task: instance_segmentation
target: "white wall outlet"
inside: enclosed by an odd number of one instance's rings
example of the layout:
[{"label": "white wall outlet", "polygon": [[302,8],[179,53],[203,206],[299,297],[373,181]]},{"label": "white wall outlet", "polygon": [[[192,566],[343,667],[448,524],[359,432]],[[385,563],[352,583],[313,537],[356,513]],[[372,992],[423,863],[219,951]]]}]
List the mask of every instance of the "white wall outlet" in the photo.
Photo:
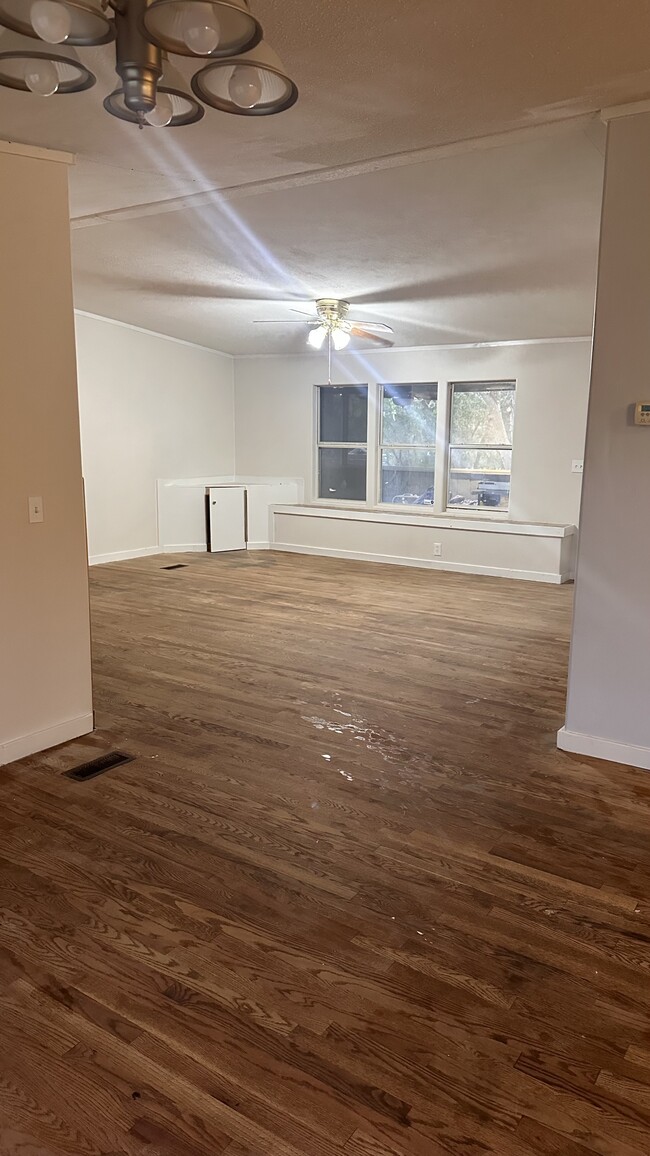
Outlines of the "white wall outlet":
[{"label": "white wall outlet", "polygon": [[42,497],[29,497],[28,501],[29,505],[29,523],[42,523],[44,519],[43,504]]},{"label": "white wall outlet", "polygon": [[442,543],[434,543],[433,554],[434,557],[442,557]]},{"label": "white wall outlet", "polygon": [[583,474],[584,463],[582,459],[573,459],[571,469],[572,473],[579,474]]}]

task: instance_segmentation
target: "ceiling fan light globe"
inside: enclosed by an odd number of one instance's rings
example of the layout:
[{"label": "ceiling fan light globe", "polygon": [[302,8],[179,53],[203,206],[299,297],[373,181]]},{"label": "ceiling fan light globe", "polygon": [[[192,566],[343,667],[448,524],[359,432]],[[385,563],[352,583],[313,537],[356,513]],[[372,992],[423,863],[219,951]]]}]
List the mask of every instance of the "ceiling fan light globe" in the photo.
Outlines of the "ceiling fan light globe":
[{"label": "ceiling fan light globe", "polygon": [[328,330],[325,326],[319,326],[316,328],[311,330],[307,338],[307,343],[313,348],[319,350],[321,349],[326,339]]},{"label": "ceiling fan light globe", "polygon": [[334,347],[338,352],[344,349],[350,344],[350,334],[341,328],[335,328],[333,331],[332,338]]},{"label": "ceiling fan light globe", "polygon": [[72,21],[69,9],[55,0],[33,0],[30,11],[30,20],[35,33],[43,41],[53,44],[61,44],[67,40],[72,30]]}]

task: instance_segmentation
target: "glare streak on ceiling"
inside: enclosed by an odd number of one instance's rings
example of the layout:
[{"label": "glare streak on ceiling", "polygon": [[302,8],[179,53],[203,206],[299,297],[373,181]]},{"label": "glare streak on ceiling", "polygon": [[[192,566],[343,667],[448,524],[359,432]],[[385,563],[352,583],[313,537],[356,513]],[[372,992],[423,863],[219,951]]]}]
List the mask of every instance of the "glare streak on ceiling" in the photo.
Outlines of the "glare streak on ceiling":
[{"label": "glare streak on ceiling", "polygon": [[[230,352],[302,351],[305,336],[282,326],[255,326],[252,320],[290,315],[290,304],[327,295],[350,298],[358,316],[394,325],[397,345],[582,335],[591,327],[602,163],[587,121],[561,122],[650,94],[650,5],[602,0],[547,0],[537,7],[517,0],[354,0],[255,0],[255,11],[301,89],[299,105],[268,122],[223,116],[183,130],[140,132],[105,115],[100,100],[113,81],[105,49],[88,50],[89,66],[101,78],[97,88],[56,106],[6,90],[0,92],[0,137],[78,153],[72,179],[75,280],[77,306]],[[487,149],[453,144],[511,131],[511,142]],[[557,132],[522,133],[555,120]],[[426,155],[443,144],[450,152]]]}]

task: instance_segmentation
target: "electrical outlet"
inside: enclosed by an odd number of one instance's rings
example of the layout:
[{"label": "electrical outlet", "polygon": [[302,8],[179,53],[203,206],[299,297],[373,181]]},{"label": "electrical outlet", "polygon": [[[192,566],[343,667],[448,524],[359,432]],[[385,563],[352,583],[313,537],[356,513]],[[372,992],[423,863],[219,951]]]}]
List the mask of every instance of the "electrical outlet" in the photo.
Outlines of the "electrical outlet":
[{"label": "electrical outlet", "polygon": [[584,464],[583,460],[579,459],[573,459],[571,468],[573,473],[579,474],[583,474],[583,468]]},{"label": "electrical outlet", "polygon": [[442,547],[441,543],[434,543],[433,554],[434,557],[442,557]]},{"label": "electrical outlet", "polygon": [[29,523],[42,523],[44,519],[43,506],[43,502],[42,497],[29,497],[28,501],[29,505]]}]

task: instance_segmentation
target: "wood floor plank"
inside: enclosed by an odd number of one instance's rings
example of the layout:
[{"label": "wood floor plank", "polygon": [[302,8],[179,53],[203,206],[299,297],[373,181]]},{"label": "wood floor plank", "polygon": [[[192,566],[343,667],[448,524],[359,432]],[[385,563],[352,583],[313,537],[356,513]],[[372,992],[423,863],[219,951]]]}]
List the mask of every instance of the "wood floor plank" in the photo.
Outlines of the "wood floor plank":
[{"label": "wood floor plank", "polygon": [[[650,778],[642,772],[563,754],[553,740],[563,718],[572,589],[264,552],[187,558],[183,571],[165,572],[159,556],[96,567],[90,572],[97,727],[93,734],[0,771],[0,1156],[507,1156],[646,1156],[650,1149]],[[136,760],[82,785],[62,773],[110,749],[126,749]]]}]

